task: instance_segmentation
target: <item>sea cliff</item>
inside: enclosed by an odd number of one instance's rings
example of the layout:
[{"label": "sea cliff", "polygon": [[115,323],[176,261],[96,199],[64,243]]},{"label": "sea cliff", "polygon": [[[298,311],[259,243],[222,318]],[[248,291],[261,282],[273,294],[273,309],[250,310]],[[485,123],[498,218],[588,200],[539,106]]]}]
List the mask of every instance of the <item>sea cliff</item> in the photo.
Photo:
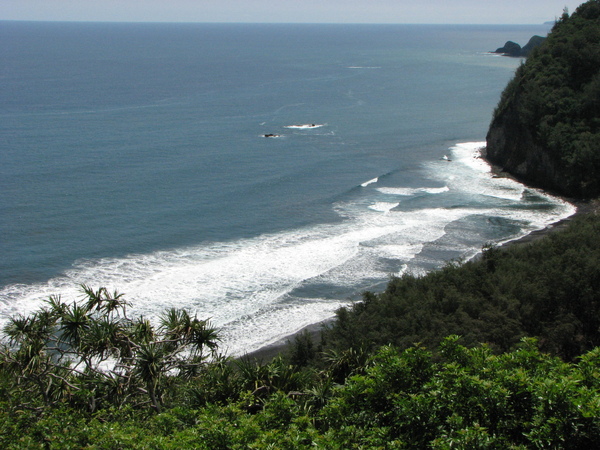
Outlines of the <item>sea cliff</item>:
[{"label": "sea cliff", "polygon": [[583,4],[570,16],[565,12],[557,22],[546,40],[532,52],[526,62],[520,66],[512,80],[507,86],[495,111],[487,136],[486,156],[489,161],[522,181],[569,197],[582,198],[598,197],[600,191],[600,1],[592,0]]}]

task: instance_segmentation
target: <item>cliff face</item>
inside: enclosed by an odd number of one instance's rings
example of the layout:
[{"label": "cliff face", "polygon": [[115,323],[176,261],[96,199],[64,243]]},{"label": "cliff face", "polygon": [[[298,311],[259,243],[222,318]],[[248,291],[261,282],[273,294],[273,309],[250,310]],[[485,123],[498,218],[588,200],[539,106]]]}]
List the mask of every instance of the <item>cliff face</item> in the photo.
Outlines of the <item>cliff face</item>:
[{"label": "cliff face", "polygon": [[514,79],[508,84],[497,107],[487,135],[487,160],[528,184],[571,197],[596,197],[600,195],[600,0],[590,0],[580,6],[571,17],[564,13],[542,45],[533,51],[526,62],[517,70]]},{"label": "cliff face", "polygon": [[[559,160],[551,155],[546,146],[538,138],[538,130],[527,122],[524,117],[523,96],[520,92],[519,86],[520,74],[519,72],[513,82],[516,86],[512,97],[499,105],[486,137],[487,144],[486,157],[491,163],[501,168],[526,184],[562,194],[567,194],[564,188],[564,179],[558,167]],[[505,93],[509,92],[513,86],[509,85]]]},{"label": "cliff face", "polygon": [[562,194],[567,194],[563,188],[563,179],[556,167],[557,162],[551,157],[543,146],[536,140],[532,131],[519,120],[518,105],[511,105],[491,123],[487,136],[486,160],[501,168],[526,184]]}]

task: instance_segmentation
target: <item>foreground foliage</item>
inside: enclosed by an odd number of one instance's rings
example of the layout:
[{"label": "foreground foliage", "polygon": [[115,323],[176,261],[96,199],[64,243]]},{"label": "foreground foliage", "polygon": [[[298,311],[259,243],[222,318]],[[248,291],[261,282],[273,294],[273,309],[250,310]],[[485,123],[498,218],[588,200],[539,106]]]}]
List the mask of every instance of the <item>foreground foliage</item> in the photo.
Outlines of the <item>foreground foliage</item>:
[{"label": "foreground foliage", "polygon": [[4,330],[9,341],[0,349],[0,367],[4,378],[14,380],[19,389],[18,407],[39,411],[65,403],[93,413],[100,408],[112,405],[134,404],[139,406],[147,404],[160,413],[166,389],[173,378],[166,375],[176,374],[185,379],[197,374],[205,358],[203,351],[216,349],[217,333],[207,322],[190,316],[185,310],[171,309],[163,312],[158,329],[145,318],[129,319],[126,313],[127,303],[119,293],[110,294],[104,287],[96,291],[86,286],[82,286],[85,297],[84,302],[68,304],[61,301],[59,297],[51,297],[41,309],[28,316],[19,315],[10,319]]},{"label": "foreground foliage", "polygon": [[[315,345],[307,334],[296,337],[287,354],[266,362],[221,357],[217,352],[218,335],[211,325],[180,310],[166,310],[155,326],[143,318],[130,319],[126,313],[127,303],[120,294],[84,287],[84,300],[69,305],[53,297],[33,315],[14,317],[5,328],[4,343],[0,352],[0,448],[198,448],[215,449],[244,448],[499,448],[593,448],[600,438],[600,347],[596,347],[600,272],[600,218],[591,214],[573,221],[569,228],[534,243],[505,249],[487,248],[481,261],[450,265],[423,278],[409,277],[392,281],[384,294],[365,294],[366,301],[339,313],[339,320],[325,335],[325,344]],[[453,330],[463,330],[464,338],[442,336]],[[530,333],[543,332],[540,341],[521,337]],[[407,343],[409,339],[428,343],[426,347]]]},{"label": "foreground foliage", "polygon": [[[600,350],[596,349],[582,356],[577,363],[567,363],[539,351],[534,339],[525,340],[512,352],[496,355],[486,346],[468,348],[459,344],[459,338],[451,337],[444,340],[436,357],[418,345],[401,352],[390,346],[382,347],[343,385],[331,385],[323,375],[302,386],[300,391],[289,392],[276,386],[261,400],[249,391],[242,392],[226,403],[206,401],[201,407],[192,395],[194,384],[176,380],[183,394],[174,406],[166,408],[159,414],[136,410],[132,406],[98,409],[94,413],[84,412],[75,405],[64,402],[40,413],[27,409],[15,408],[15,399],[10,399],[11,382],[3,377],[0,416],[0,447],[5,448],[107,449],[118,448],[188,448],[211,449],[274,448],[322,448],[339,449],[362,448],[556,448],[591,449],[600,437]],[[202,375],[210,377],[222,370],[218,364],[206,366]]]}]

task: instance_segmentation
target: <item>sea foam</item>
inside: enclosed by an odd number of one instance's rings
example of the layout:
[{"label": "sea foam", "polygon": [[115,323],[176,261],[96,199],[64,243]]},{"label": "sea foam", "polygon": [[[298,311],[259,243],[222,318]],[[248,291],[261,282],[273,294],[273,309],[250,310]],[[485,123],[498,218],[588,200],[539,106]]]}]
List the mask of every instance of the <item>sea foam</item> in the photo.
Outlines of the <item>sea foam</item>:
[{"label": "sea foam", "polygon": [[372,184],[374,184],[378,182],[380,178],[376,177],[361,184],[362,187],[366,187]]},{"label": "sea foam", "polygon": [[284,127],[284,128],[295,129],[307,129],[320,128],[326,125],[322,124],[301,124],[299,125],[289,125]]},{"label": "sea foam", "polygon": [[[458,144],[451,149],[452,162],[430,161],[422,165],[424,178],[431,181],[430,187],[407,188],[400,185],[350,191],[347,198],[333,205],[343,221],[283,231],[245,239],[210,243],[148,254],[133,254],[127,257],[77,261],[69,271],[44,283],[6,286],[0,292],[0,326],[10,314],[31,312],[51,295],[60,295],[63,300],[69,302],[81,299],[80,284],[118,289],[132,303],[129,316],[142,315],[154,321],[166,307],[184,308],[202,318],[210,319],[221,331],[223,349],[238,355],[277,341],[307,325],[332,317],[336,309],[354,299],[364,290],[385,282],[390,274],[423,273],[421,262],[430,260],[423,252],[428,248],[450,250],[471,257],[486,243],[465,235],[461,244],[454,248],[439,247],[446,235],[448,225],[477,216],[496,217],[519,225],[520,232],[499,240],[512,239],[573,214],[575,210],[572,205],[542,192],[528,188],[513,180],[493,177],[487,164],[479,155],[480,143]],[[403,204],[410,199],[428,202],[402,210]],[[407,200],[389,202],[389,196],[401,196]]]}]

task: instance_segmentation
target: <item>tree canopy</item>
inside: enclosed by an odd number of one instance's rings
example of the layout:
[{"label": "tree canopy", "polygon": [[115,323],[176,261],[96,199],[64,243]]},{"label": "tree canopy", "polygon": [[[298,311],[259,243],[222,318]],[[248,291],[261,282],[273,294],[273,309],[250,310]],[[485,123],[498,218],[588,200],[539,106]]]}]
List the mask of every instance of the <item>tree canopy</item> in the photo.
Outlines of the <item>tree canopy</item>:
[{"label": "tree canopy", "polygon": [[[491,159],[513,173],[539,185],[569,196],[592,198],[600,194],[600,0],[590,0],[583,4],[570,16],[565,12],[556,23],[545,42],[531,52],[526,62],[519,67],[512,81],[508,84],[496,109],[488,137]],[[498,139],[498,132],[504,137]]]}]

